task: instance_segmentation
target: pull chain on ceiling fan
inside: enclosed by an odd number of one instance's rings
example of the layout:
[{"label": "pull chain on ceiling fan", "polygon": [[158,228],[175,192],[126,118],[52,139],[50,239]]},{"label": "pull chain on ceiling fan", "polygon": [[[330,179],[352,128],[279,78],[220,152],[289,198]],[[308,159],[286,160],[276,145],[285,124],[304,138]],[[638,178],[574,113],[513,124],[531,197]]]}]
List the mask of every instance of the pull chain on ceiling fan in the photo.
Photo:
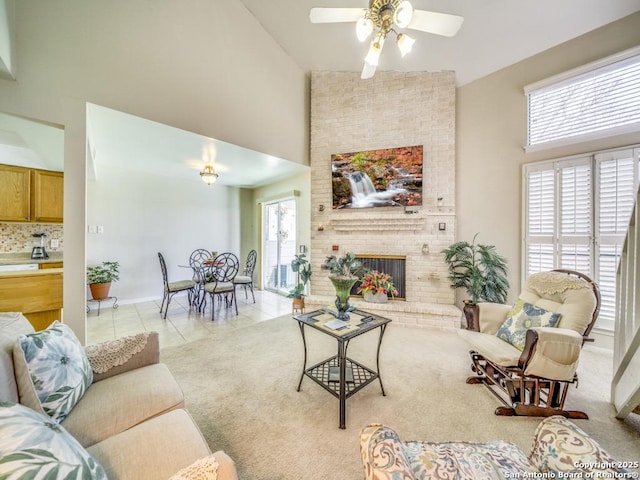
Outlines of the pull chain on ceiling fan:
[{"label": "pull chain on ceiling fan", "polygon": [[372,36],[368,52],[365,58],[361,79],[371,78],[375,73],[384,42],[390,32],[396,34],[396,42],[402,57],[410,52],[415,40],[406,34],[397,32],[396,28],[401,29],[406,28],[446,36],[452,36],[456,34],[463,22],[463,17],[453,15],[421,10],[414,10],[410,2],[406,0],[370,0],[368,9],[354,8],[326,8],[320,7],[312,8],[310,12],[310,22],[318,23],[356,22],[356,34],[358,39],[363,42]]}]

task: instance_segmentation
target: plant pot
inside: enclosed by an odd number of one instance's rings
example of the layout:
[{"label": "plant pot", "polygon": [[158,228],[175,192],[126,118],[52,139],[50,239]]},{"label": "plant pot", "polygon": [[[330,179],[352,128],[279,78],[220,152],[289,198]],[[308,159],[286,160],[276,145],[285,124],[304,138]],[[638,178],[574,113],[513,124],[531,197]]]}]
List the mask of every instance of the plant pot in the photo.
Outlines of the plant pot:
[{"label": "plant pot", "polygon": [[347,312],[352,310],[352,308],[348,301],[350,296],[351,289],[358,279],[357,277],[329,276],[336,292],[336,296],[335,305],[338,311],[338,318],[344,320],[350,318]]},{"label": "plant pot", "polygon": [[387,303],[388,299],[388,297],[386,293],[374,292],[368,291],[364,293],[363,297],[366,302],[373,303]]},{"label": "plant pot", "polygon": [[106,283],[95,283],[89,285],[91,292],[93,300],[101,300],[106,299],[109,295],[109,293],[111,282]]},{"label": "plant pot", "polygon": [[477,304],[469,300],[464,300],[463,312],[467,322],[467,329],[472,330],[479,331],[479,308]]},{"label": "plant pot", "polygon": [[304,313],[305,305],[305,301],[304,297],[300,298],[295,298],[294,296],[292,303],[292,311],[295,313],[297,311]]}]

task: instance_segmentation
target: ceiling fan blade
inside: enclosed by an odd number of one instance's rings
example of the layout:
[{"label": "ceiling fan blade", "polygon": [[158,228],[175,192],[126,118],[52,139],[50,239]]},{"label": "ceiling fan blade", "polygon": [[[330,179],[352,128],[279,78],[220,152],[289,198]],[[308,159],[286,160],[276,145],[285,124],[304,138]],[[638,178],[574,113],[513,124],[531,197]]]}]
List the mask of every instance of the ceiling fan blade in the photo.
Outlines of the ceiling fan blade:
[{"label": "ceiling fan blade", "polygon": [[435,12],[420,10],[414,10],[412,19],[407,28],[450,37],[455,35],[462,25],[464,18],[460,16]]},{"label": "ceiling fan blade", "polygon": [[359,8],[333,8],[316,7],[311,8],[309,16],[311,23],[327,23],[350,22],[355,22],[364,15],[365,9]]},{"label": "ceiling fan blade", "polygon": [[374,75],[376,71],[376,66],[373,66],[366,62],[364,62],[364,66],[361,75],[361,79],[365,79],[372,78]]}]

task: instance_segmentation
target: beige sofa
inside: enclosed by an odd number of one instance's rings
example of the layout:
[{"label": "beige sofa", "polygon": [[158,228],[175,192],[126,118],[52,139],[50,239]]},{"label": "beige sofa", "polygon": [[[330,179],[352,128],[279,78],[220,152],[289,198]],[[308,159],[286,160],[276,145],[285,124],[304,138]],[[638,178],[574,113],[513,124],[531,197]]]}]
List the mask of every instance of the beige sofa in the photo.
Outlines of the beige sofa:
[{"label": "beige sofa", "polygon": [[552,416],[541,421],[534,434],[531,452],[528,456],[514,444],[506,441],[497,441],[480,443],[464,442],[445,442],[401,441],[396,432],[390,428],[379,424],[373,424],[363,429],[360,434],[360,446],[366,480],[416,480],[473,479],[494,480],[536,478],[637,478],[638,460],[616,461],[593,439],[573,423],[562,416]]},{"label": "beige sofa", "polygon": [[[131,355],[128,361],[103,373],[94,373],[93,382],[60,425],[103,467],[108,479],[167,479],[207,456],[209,469],[216,474],[196,477],[223,480],[238,480],[234,462],[223,451],[212,454],[200,431],[184,407],[183,393],[166,366],[159,362],[158,333],[145,334],[141,350]],[[27,374],[17,361],[14,369],[14,347],[18,336],[33,333],[33,329],[25,317],[17,313],[0,313],[0,402],[18,403],[31,407],[29,395],[21,386]],[[126,342],[116,341],[93,348],[91,365],[107,357],[119,357],[118,348],[126,348]]]}]

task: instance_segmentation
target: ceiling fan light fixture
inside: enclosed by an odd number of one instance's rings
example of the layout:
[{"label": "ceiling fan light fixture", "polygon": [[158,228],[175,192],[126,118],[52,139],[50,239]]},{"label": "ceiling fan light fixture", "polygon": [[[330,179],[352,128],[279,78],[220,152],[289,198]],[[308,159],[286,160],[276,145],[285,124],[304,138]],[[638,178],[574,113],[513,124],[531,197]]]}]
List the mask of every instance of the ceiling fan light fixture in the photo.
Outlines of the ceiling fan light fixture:
[{"label": "ceiling fan light fixture", "polygon": [[363,70],[362,71],[361,75],[361,79],[368,79],[373,77],[376,71],[376,66],[371,65],[366,62],[364,62]]},{"label": "ceiling fan light fixture", "polygon": [[359,41],[363,42],[370,36],[373,31],[373,23],[371,19],[365,17],[361,17],[356,23],[356,34]]},{"label": "ceiling fan light fixture", "polygon": [[397,45],[402,57],[409,53],[412,49],[413,44],[415,43],[415,39],[414,39],[409,36],[402,33],[397,36]]},{"label": "ceiling fan light fixture", "polygon": [[413,7],[409,1],[405,0],[399,3],[394,12],[394,23],[400,28],[406,28],[410,23],[412,19],[413,15]]},{"label": "ceiling fan light fixture", "polygon": [[208,185],[215,183],[219,175],[215,171],[213,165],[207,164],[200,173],[202,180]]},{"label": "ceiling fan light fixture", "polygon": [[369,50],[365,58],[365,62],[371,66],[376,67],[378,64],[382,48],[384,43],[385,37],[382,33],[378,33],[372,40],[370,45]]}]

